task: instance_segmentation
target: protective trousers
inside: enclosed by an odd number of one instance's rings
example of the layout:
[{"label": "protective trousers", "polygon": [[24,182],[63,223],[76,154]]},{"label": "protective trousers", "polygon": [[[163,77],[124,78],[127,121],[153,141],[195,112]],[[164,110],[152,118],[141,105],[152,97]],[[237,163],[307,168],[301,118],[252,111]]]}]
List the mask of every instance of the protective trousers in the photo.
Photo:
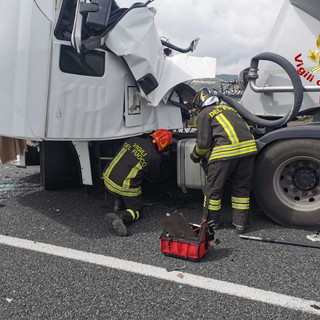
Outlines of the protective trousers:
[{"label": "protective trousers", "polygon": [[204,209],[204,217],[208,216],[208,221],[212,221],[213,224],[219,224],[221,212],[221,201],[223,193],[223,189],[228,178],[231,178],[231,194],[232,216],[232,223],[236,226],[246,226],[248,221],[248,217],[250,205],[250,197],[251,183],[254,166],[255,156],[249,156],[240,158],[210,162],[208,165],[208,170],[205,188],[204,203],[203,205]]},{"label": "protective trousers", "polygon": [[126,223],[128,223],[139,219],[142,213],[143,203],[142,198],[141,196],[133,197],[126,197],[120,196],[114,193],[112,193],[115,197],[115,210],[123,220]]}]

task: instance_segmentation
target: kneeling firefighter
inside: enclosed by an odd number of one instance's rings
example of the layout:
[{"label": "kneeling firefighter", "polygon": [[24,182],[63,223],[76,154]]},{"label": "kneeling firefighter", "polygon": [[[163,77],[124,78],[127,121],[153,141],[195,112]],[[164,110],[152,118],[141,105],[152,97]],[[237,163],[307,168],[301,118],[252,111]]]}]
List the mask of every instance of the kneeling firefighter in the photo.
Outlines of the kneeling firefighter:
[{"label": "kneeling firefighter", "polygon": [[195,107],[200,110],[197,121],[197,137],[196,144],[190,156],[193,162],[197,163],[203,160],[207,163],[207,175],[206,179],[204,201],[203,205],[204,209],[204,218],[207,217],[209,226],[213,229],[218,229],[220,222],[220,218],[221,200],[224,186],[228,178],[232,179],[231,192],[232,216],[232,222],[239,234],[245,233],[248,220],[250,201],[251,181],[254,168],[255,155],[257,152],[257,148],[255,140],[247,124],[235,109],[227,105],[220,104],[219,98],[212,94],[209,89],[203,88],[196,94],[193,102]]},{"label": "kneeling firefighter", "polygon": [[105,186],[110,193],[115,196],[115,203],[114,212],[106,215],[107,222],[112,226],[117,235],[122,236],[127,236],[127,231],[126,224],[138,219],[142,213],[143,206],[141,184],[144,177],[151,182],[158,182],[162,176],[163,170],[162,163],[162,153],[168,149],[168,146],[172,144],[173,136],[171,132],[161,128],[150,135],[130,138],[125,142],[103,173],[104,182]]}]

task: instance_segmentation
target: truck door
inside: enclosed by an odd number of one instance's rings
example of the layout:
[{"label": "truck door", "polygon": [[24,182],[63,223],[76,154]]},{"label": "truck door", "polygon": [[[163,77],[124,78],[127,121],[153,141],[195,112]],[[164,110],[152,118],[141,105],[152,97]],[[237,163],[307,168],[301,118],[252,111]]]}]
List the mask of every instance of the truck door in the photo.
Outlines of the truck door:
[{"label": "truck door", "polygon": [[100,48],[105,49],[124,59],[130,71],[139,87],[141,95],[153,105],[157,106],[164,97],[174,86],[182,82],[195,78],[188,69],[187,62],[182,66],[177,64],[178,60],[164,55],[163,46],[154,22],[154,16],[157,11],[146,6],[150,1],[146,3],[135,3],[129,8],[120,8],[116,7],[114,1],[100,0],[95,0],[99,5],[101,11],[97,11],[91,0],[91,4],[86,4],[81,0],[77,0],[77,4],[71,37],[71,43],[78,53]]},{"label": "truck door", "polygon": [[[46,137],[51,140],[58,139],[84,139],[88,140],[103,139],[110,139],[131,136],[156,129],[163,125],[167,128],[177,128],[182,127],[180,109],[174,106],[168,106],[163,103],[156,108],[140,95],[134,78],[123,58],[105,49],[101,42],[101,36],[99,28],[86,25],[90,13],[81,17],[79,6],[80,1],[74,0],[64,0],[59,11],[53,37],[51,66],[50,89],[48,101],[48,113],[46,125]],[[113,20],[116,14],[126,11],[128,9],[113,9],[114,2],[111,2],[111,13],[109,22]],[[71,40],[72,35],[81,34],[76,41]],[[78,44],[79,54],[70,43]],[[81,24],[76,22],[78,18],[83,20]],[[99,44],[92,44],[99,39]],[[80,26],[81,32],[75,30]]]}]

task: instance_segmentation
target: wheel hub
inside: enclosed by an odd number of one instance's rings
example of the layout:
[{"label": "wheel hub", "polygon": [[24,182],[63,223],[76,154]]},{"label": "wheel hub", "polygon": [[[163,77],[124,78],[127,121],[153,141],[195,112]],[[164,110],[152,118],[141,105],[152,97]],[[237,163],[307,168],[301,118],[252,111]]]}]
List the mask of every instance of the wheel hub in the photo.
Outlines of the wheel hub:
[{"label": "wheel hub", "polygon": [[319,177],[317,173],[313,168],[307,167],[301,167],[294,171],[292,179],[293,184],[299,189],[301,190],[308,191],[314,189],[319,183]]},{"label": "wheel hub", "polygon": [[283,203],[287,206],[293,209],[303,211],[305,212],[317,209],[319,205],[320,195],[320,162],[317,158],[305,156],[298,156],[286,160],[276,170],[274,177],[274,189]]}]

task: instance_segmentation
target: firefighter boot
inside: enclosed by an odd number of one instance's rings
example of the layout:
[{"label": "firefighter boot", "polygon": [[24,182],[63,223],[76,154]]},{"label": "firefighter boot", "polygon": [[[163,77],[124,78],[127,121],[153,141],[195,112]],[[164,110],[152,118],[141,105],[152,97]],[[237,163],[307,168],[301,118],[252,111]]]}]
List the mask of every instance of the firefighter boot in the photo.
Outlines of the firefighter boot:
[{"label": "firefighter boot", "polygon": [[237,233],[240,234],[244,234],[246,231],[246,227],[244,226],[239,226],[235,225]]},{"label": "firefighter boot", "polygon": [[208,234],[208,237],[209,241],[213,241],[215,237],[215,234],[214,229],[212,229],[209,225],[207,236]]},{"label": "firefighter boot", "polygon": [[106,218],[108,225],[112,226],[117,235],[121,236],[123,237],[127,235],[127,229],[123,220],[119,214],[117,213],[108,213],[105,218]]},{"label": "firefighter boot", "polygon": [[106,218],[108,222],[113,228],[117,235],[122,236],[122,237],[127,236],[128,232],[127,230],[126,223],[129,223],[138,218],[140,216],[134,216],[132,213],[138,214],[138,211],[134,212],[133,210],[128,209],[117,213],[113,213],[107,214]]},{"label": "firefighter boot", "polygon": [[219,228],[220,224],[220,212],[211,213],[211,211],[208,215],[207,219],[209,228],[212,230],[217,230]]}]

